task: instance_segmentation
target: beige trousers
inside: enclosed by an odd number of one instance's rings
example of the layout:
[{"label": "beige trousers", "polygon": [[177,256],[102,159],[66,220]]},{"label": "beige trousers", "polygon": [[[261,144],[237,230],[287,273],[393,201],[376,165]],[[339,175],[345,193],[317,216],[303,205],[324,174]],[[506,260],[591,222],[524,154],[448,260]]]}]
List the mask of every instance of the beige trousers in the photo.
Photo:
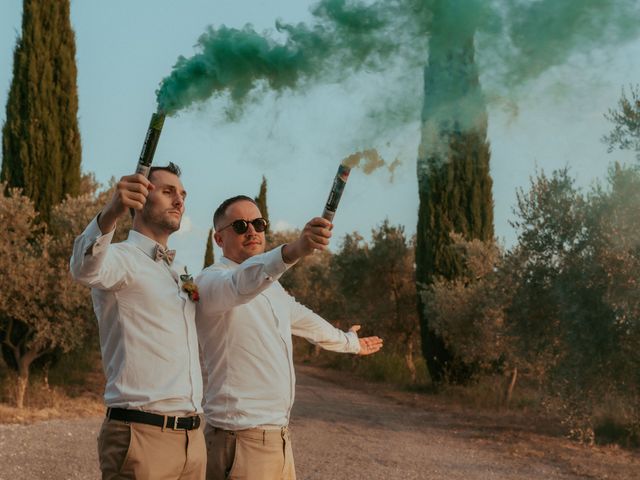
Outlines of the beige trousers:
[{"label": "beige trousers", "polygon": [[292,480],[296,479],[290,435],[287,427],[277,430],[252,429],[237,431],[230,431],[219,429],[207,424],[205,428],[205,437],[207,449],[207,480]]},{"label": "beige trousers", "polygon": [[137,423],[126,423],[121,421],[104,419],[98,439],[98,451],[103,480],[135,479],[140,480],[167,480],[171,479],[200,480],[205,479],[206,457],[206,450],[202,428],[191,430],[175,430]]}]

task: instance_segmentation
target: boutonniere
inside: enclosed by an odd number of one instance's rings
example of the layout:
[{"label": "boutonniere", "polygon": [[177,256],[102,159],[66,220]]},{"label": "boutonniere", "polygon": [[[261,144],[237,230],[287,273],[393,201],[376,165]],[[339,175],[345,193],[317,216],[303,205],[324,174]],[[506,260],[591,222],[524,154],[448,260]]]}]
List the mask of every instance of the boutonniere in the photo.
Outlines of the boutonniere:
[{"label": "boutonniere", "polygon": [[199,302],[199,295],[198,288],[194,281],[192,276],[188,272],[185,266],[185,273],[180,275],[180,279],[182,283],[182,290],[186,292],[189,298],[194,302]]}]

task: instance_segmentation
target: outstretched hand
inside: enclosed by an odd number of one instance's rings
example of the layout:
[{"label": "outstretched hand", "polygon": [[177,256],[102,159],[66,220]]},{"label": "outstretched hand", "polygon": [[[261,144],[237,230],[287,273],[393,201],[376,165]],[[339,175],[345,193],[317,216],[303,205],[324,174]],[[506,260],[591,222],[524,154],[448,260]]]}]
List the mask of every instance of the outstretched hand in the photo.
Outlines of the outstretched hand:
[{"label": "outstretched hand", "polygon": [[[370,337],[366,337],[358,338],[360,346],[360,350],[357,354],[361,356],[368,355],[378,352],[383,346],[383,341],[380,337],[376,336],[372,336]],[[354,325],[348,329],[350,330],[348,331],[356,333],[361,329],[361,325]]]}]

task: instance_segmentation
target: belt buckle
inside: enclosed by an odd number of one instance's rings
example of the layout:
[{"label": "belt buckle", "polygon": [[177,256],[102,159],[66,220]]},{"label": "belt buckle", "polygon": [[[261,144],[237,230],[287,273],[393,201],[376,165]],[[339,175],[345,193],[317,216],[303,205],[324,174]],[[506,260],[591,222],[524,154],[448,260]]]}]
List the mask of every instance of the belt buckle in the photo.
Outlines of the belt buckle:
[{"label": "belt buckle", "polygon": [[178,422],[179,418],[178,416],[174,416],[173,418],[174,420],[172,428],[174,431],[178,430]]}]

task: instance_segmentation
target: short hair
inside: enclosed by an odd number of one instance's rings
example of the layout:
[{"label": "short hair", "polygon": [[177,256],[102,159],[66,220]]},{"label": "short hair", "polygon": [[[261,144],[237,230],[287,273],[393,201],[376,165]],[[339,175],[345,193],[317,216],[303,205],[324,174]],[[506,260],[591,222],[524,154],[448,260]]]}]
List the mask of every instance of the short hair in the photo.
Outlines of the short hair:
[{"label": "short hair", "polygon": [[214,228],[217,229],[220,221],[226,213],[226,211],[231,205],[240,201],[248,201],[254,205],[259,208],[255,200],[252,198],[245,195],[236,195],[238,196],[231,197],[223,201],[214,212],[213,220]]},{"label": "short hair", "polygon": [[[170,163],[166,166],[154,166],[149,169],[148,178],[150,179],[152,175],[155,171],[166,171],[180,177],[181,173],[180,167],[172,162],[168,162]],[[131,208],[129,209],[132,219],[135,215],[135,209]]]},{"label": "short hair", "polygon": [[172,162],[168,162],[170,163],[166,166],[153,166],[150,168],[148,178],[151,178],[152,174],[156,171],[166,171],[175,175],[178,177],[182,176],[181,175],[181,170],[178,165],[177,165]]}]

